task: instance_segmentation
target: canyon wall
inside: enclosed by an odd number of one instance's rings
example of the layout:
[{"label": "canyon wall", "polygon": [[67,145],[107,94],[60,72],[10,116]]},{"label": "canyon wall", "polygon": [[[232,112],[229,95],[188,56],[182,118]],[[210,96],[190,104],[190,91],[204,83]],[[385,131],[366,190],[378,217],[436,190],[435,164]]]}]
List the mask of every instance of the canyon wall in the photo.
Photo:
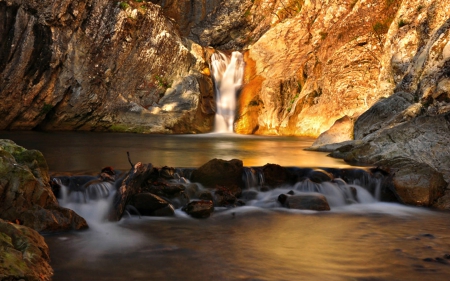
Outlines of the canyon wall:
[{"label": "canyon wall", "polygon": [[243,51],[246,63],[244,85],[239,94],[239,107],[236,115],[235,132],[243,134],[318,136],[332,126],[336,120],[344,117],[352,123],[374,104],[400,91],[412,94],[414,102],[426,106],[410,109],[410,118],[429,110],[448,111],[448,16],[449,2],[444,0],[227,0],[163,0],[118,2],[103,0],[50,0],[42,1],[0,0],[0,59],[0,129],[86,130],[155,133],[204,133],[212,130],[215,108],[213,87],[208,64],[212,49]]},{"label": "canyon wall", "polygon": [[[242,91],[238,120],[236,124],[237,132],[246,134],[305,135],[316,137],[332,126],[335,121],[345,116],[354,120],[376,102],[401,90],[414,94],[416,100],[428,100],[422,103],[433,103],[434,98],[438,98],[439,103],[448,102],[448,81],[443,74],[449,71],[446,58],[448,51],[446,45],[449,40],[448,27],[449,1],[406,1],[388,0],[330,1],[302,1],[302,8],[290,17],[276,24],[246,51],[246,84]],[[431,59],[433,63],[424,63]]]},{"label": "canyon wall", "polygon": [[120,2],[105,0],[88,0],[6,1],[0,0],[0,97],[2,101],[0,108],[0,129],[89,130],[125,131],[151,133],[204,132],[210,130],[214,115],[214,100],[211,79],[208,72],[203,49],[197,44],[180,36],[176,23],[165,17],[159,6],[145,2]]}]

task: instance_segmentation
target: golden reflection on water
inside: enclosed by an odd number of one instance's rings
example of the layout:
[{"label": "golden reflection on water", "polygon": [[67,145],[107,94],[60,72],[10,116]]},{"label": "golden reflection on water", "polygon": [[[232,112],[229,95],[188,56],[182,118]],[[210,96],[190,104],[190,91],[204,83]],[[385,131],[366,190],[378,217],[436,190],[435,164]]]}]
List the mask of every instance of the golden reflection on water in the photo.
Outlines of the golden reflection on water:
[{"label": "golden reflection on water", "polygon": [[[64,240],[54,236],[45,238],[50,248],[55,274],[54,281],[65,280],[340,280],[447,280],[450,273],[450,263],[428,262],[423,259],[441,257],[450,252],[450,213],[425,214],[419,210],[409,215],[384,215],[373,213],[353,215],[337,213],[236,212],[233,217],[230,211],[216,214],[206,220],[180,219],[134,219],[124,221],[118,229],[118,240],[111,249],[105,249],[104,253],[92,256],[96,239],[104,241],[108,234],[94,230],[77,234],[63,234]],[[109,236],[115,230],[108,228]],[[139,234],[143,239],[134,239]]]}]

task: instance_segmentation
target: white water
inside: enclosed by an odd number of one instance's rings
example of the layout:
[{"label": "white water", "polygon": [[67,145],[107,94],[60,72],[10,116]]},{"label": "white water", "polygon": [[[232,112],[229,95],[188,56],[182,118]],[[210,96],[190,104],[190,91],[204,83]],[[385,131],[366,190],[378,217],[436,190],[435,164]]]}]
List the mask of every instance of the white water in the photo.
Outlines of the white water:
[{"label": "white water", "polygon": [[233,125],[235,117],[236,105],[236,96],[238,91],[242,84],[244,65],[242,54],[238,52],[232,52],[231,57],[222,52],[216,51],[211,58],[211,64],[212,74],[215,86],[216,96],[216,104],[217,104],[215,120],[214,132],[219,133],[233,133]]}]

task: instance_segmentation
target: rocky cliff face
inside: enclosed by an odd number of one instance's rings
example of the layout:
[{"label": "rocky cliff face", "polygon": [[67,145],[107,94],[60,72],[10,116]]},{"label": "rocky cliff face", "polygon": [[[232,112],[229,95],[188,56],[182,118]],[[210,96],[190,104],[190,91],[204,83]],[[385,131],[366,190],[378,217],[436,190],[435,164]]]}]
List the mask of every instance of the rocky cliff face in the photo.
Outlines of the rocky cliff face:
[{"label": "rocky cliff face", "polygon": [[214,105],[211,78],[202,72],[207,66],[202,48],[193,42],[181,37],[175,23],[163,15],[160,7],[146,2],[120,2],[104,0],[71,1],[67,0],[31,1],[2,1],[0,3],[0,17],[2,21],[0,28],[0,96],[2,100],[0,118],[0,129],[26,129],[39,128],[53,130],[101,130],[170,133],[179,132],[204,132],[210,130]]},{"label": "rocky cliff face", "polygon": [[276,24],[248,49],[246,56],[246,84],[242,91],[237,131],[243,133],[298,135],[307,135],[316,137],[331,126],[336,120],[346,115],[354,118],[360,115],[377,101],[400,90],[415,93],[416,100],[432,97],[438,98],[441,103],[448,99],[445,76],[449,69],[446,63],[448,35],[448,17],[446,13],[449,7],[448,1],[391,1],[381,0],[359,1],[331,1],[304,1],[301,10],[291,17]]}]

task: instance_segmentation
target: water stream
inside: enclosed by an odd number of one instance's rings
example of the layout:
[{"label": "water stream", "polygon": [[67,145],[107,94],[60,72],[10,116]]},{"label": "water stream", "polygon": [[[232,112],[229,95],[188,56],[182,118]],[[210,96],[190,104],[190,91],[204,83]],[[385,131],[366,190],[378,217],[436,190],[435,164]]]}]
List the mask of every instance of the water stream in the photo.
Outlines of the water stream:
[{"label": "water stream", "polygon": [[239,52],[232,52],[230,56],[217,50],[211,57],[211,62],[212,76],[214,81],[216,96],[216,107],[217,105],[215,120],[214,132],[219,133],[233,133],[233,126],[235,118],[236,108],[236,96],[238,91],[242,84],[244,68],[243,55]]}]

